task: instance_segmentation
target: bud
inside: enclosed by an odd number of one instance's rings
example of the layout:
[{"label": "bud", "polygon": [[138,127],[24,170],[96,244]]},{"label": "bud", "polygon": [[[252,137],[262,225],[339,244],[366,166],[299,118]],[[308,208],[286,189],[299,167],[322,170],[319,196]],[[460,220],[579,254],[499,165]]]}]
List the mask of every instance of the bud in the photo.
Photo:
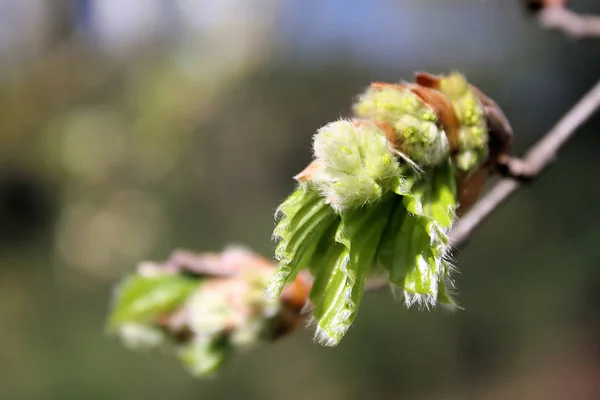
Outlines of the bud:
[{"label": "bud", "polygon": [[334,208],[340,210],[350,207],[356,207],[375,202],[380,199],[390,184],[399,175],[399,165],[386,138],[385,133],[371,122],[355,123],[345,120],[341,120],[326,125],[319,130],[314,138],[314,153],[318,164],[322,166],[313,176],[312,182]]},{"label": "bud", "polygon": [[455,162],[459,171],[467,172],[471,172],[477,169],[488,158],[488,130],[484,108],[477,94],[462,75],[457,73],[454,73],[440,78],[438,84],[438,89],[449,97],[459,121],[460,125],[460,129],[458,135],[458,151],[455,157]]},{"label": "bud", "polygon": [[454,221],[456,202],[456,186],[452,164],[448,161],[443,165],[430,171],[413,185],[410,192],[402,197],[402,205],[396,207],[385,230],[378,249],[378,262],[389,271],[389,281],[402,289],[404,299],[407,306],[414,304],[428,308],[433,307],[440,301],[449,306],[455,303],[452,299],[453,285],[450,276],[452,270],[447,259],[450,248],[448,234]]},{"label": "bud", "polygon": [[260,343],[268,342],[285,333],[297,328],[301,319],[299,302],[303,305],[307,300],[309,283],[302,274],[280,297],[270,299],[264,296],[267,283],[275,269],[272,263],[244,249],[233,248],[218,254],[193,254],[185,252],[174,252],[170,260],[164,263],[141,263],[136,273],[129,277],[119,286],[113,306],[109,327],[110,331],[120,337],[125,346],[136,349],[169,348],[177,355],[193,375],[204,376],[214,374],[226,359],[236,351],[247,349]]},{"label": "bud", "polygon": [[395,130],[401,133],[401,147],[411,159],[421,166],[437,165],[447,158],[449,153],[448,141],[444,132],[440,130],[435,123],[428,121],[423,121],[412,115],[404,115],[399,118],[394,126]]},{"label": "bud", "polygon": [[[450,154],[450,146],[442,125],[452,128],[453,137],[459,149],[479,146],[481,137],[477,104],[464,95],[463,81],[449,82],[448,92],[457,93],[457,100],[461,113],[459,117],[452,102],[437,89],[418,90],[416,85],[375,84],[362,95],[354,106],[355,114],[362,119],[354,122],[343,120],[331,123],[318,130],[314,139],[315,160],[295,178],[301,183],[296,190],[278,209],[279,221],[272,235],[279,241],[275,253],[280,263],[268,286],[268,295],[272,298],[279,296],[287,283],[306,267],[315,279],[309,296],[312,306],[312,318],[317,326],[315,339],[324,345],[335,346],[341,341],[356,317],[367,279],[383,269],[388,270],[390,283],[401,289],[407,306],[415,304],[429,308],[441,303],[453,308],[451,270],[447,259],[449,252],[448,233],[455,219],[456,201],[456,172]],[[472,124],[461,126],[459,119]],[[443,118],[443,125],[438,119],[438,111]]]},{"label": "bud", "polygon": [[439,165],[449,155],[449,149],[447,137],[440,125],[435,110],[422,101],[411,89],[409,85],[374,84],[360,96],[354,107],[354,112],[357,117],[370,119],[377,122],[388,124],[392,130],[388,138],[396,150],[421,167]]}]

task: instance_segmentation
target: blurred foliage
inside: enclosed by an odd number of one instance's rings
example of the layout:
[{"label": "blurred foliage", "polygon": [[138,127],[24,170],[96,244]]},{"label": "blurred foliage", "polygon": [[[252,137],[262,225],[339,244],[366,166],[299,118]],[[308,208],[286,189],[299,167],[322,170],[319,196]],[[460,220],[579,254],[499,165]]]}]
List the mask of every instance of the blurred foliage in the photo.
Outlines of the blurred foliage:
[{"label": "blurred foliage", "polygon": [[227,360],[237,352],[270,342],[300,328],[304,319],[302,314],[311,284],[309,276],[301,273],[279,298],[269,299],[265,296],[267,284],[275,269],[274,262],[245,248],[230,247],[219,253],[211,252],[197,253],[176,249],[164,263],[140,262],[135,272],[120,282],[112,303],[108,324],[109,331],[120,339],[128,348],[145,350],[160,349],[175,353],[194,377],[206,377],[214,375]]},{"label": "blurred foliage", "polygon": [[[0,324],[0,385],[3,399],[62,399],[213,398],[427,398],[599,398],[598,348],[600,333],[600,258],[595,249],[600,238],[597,176],[598,117],[586,125],[545,175],[495,213],[456,257],[461,268],[459,301],[466,309],[458,313],[408,311],[385,292],[367,296],[356,323],[341,346],[330,352],[312,344],[308,330],[240,357],[214,382],[194,382],[171,357],[130,353],[104,335],[104,320],[113,283],[141,259],[164,258],[175,246],[199,250],[221,249],[228,242],[243,242],[265,255],[272,254],[272,212],[294,185],[292,177],[310,161],[310,140],[316,128],[349,112],[351,96],[373,80],[395,81],[417,70],[444,71],[459,69],[503,107],[517,134],[514,152],[519,154],[550,127],[599,77],[600,54],[597,42],[573,42],[555,33],[541,31],[516,3],[461,1],[454,12],[431,2],[410,1],[412,14],[385,2],[388,12],[358,19],[355,7],[339,7],[338,24],[378,27],[380,34],[360,34],[369,49],[386,46],[387,59],[364,50],[360,57],[336,41],[322,41],[327,51],[315,54],[277,46],[276,23],[245,42],[244,57],[215,59],[212,51],[220,45],[217,37],[208,49],[186,39],[131,54],[127,61],[115,59],[70,36],[2,73],[0,83]],[[431,27],[431,35],[411,34],[411,50],[394,47],[387,40],[403,34],[400,18]],[[235,21],[219,32],[233,32],[228,43],[245,34],[243,22]],[[600,13],[596,2],[573,1],[575,8]],[[294,34],[315,32],[311,20],[303,19]],[[460,33],[462,27],[447,21],[461,21],[482,33]],[[334,28],[331,21],[317,21],[313,24]],[[494,42],[478,43],[481,37],[494,37]],[[427,57],[412,52],[424,47]]]}]

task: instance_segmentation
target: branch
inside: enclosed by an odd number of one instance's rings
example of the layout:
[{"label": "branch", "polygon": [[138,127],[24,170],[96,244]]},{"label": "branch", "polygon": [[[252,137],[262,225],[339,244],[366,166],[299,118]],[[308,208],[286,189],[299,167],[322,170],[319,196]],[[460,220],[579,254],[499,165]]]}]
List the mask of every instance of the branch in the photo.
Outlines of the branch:
[{"label": "branch", "polygon": [[521,181],[513,176],[527,176],[530,180],[538,177],[549,165],[555,158],[558,151],[575,133],[578,127],[591,117],[600,106],[600,82],[598,82],[550,131],[531,148],[521,160],[514,162],[508,166],[518,170],[513,170],[510,177],[505,178],[498,182],[457,224],[449,237],[454,246],[461,246],[479,225],[499,206],[503,203],[522,185]]},{"label": "branch", "polygon": [[544,27],[551,29],[557,29],[562,31],[567,35],[576,38],[600,38],[600,16],[580,14],[563,7],[547,7],[538,13],[538,19]]},{"label": "branch", "polygon": [[578,39],[585,38],[600,38],[600,16],[594,15],[576,13],[565,6],[566,0],[526,0],[526,6],[531,10],[535,12],[538,19],[542,26],[549,29],[556,29],[561,31],[568,36]]},{"label": "branch", "polygon": [[[550,164],[555,158],[558,151],[575,134],[577,129],[600,108],[600,80],[590,91],[559,120],[557,124],[538,141],[525,155],[522,159],[511,159],[507,161],[506,166],[509,170],[505,172],[506,177],[499,181],[485,196],[481,198],[469,212],[459,220],[450,235],[450,240],[453,246],[458,247],[462,246],[479,225],[484,221],[522,185],[524,180],[531,181],[538,177]],[[389,286],[389,279],[373,279],[367,283],[366,291],[373,292]]]},{"label": "branch", "polygon": [[[124,343],[131,347],[154,348],[171,342],[176,353],[194,375],[205,376],[214,373],[233,350],[246,348],[259,343],[270,342],[288,335],[302,327],[307,315],[308,301],[314,282],[308,271],[301,271],[277,298],[265,298],[264,293],[276,267],[270,260],[242,248],[230,248],[220,253],[205,253],[197,254],[181,250],[174,252],[165,263],[141,263],[136,274],[122,283],[117,294],[109,324],[111,331],[119,335]],[[523,178],[536,179],[554,159],[558,151],[575,132],[600,106],[600,81],[520,160],[504,157],[502,164],[504,177],[460,220],[450,234],[451,246],[461,246],[482,222],[522,185]],[[371,279],[364,290],[371,292],[389,286],[389,279]],[[142,318],[151,318],[147,324],[135,323]],[[171,310],[163,309],[167,304]],[[338,343],[326,342],[330,345]]]},{"label": "branch", "polygon": [[[450,234],[450,240],[453,246],[459,247],[464,244],[479,225],[484,221],[522,185],[524,180],[531,181],[538,177],[550,164],[555,158],[558,151],[585,121],[589,119],[600,106],[600,82],[598,82],[566,115],[529,150],[522,159],[510,159],[505,161],[505,166],[508,170],[503,173],[506,177],[501,180],[463,217],[459,221]],[[218,255],[200,256],[196,254],[180,250],[174,252],[166,264],[167,268],[173,270],[182,270],[192,274],[220,276],[231,276],[236,275],[236,268],[229,265],[225,267],[223,262]],[[372,292],[389,286],[389,279],[372,279],[367,284],[366,291]]]}]

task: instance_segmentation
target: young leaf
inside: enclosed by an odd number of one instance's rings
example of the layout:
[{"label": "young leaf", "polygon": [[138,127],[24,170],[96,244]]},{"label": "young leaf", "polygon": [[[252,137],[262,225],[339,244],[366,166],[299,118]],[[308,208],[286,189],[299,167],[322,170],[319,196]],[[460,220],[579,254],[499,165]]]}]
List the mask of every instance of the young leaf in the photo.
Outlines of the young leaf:
[{"label": "young leaf", "polygon": [[279,207],[279,213],[283,215],[274,232],[274,237],[280,239],[275,251],[276,256],[280,261],[279,267],[268,284],[267,293],[270,298],[275,298],[280,295],[284,287],[297,273],[301,268],[305,268],[309,263],[322,236],[336,218],[335,212],[325,201],[316,190],[309,185],[302,185]]},{"label": "young leaf", "polygon": [[450,162],[447,162],[429,171],[419,180],[413,185],[409,194],[405,195],[404,200],[405,207],[411,214],[423,216],[439,225],[442,230],[447,231],[451,226],[455,218],[456,198],[456,186],[454,174],[454,170]]},{"label": "young leaf", "polygon": [[443,130],[438,125],[438,119],[435,111],[410,90],[409,86],[404,84],[395,85],[391,84],[374,84],[362,94],[354,105],[354,112],[357,117],[370,119],[376,122],[385,124],[391,129],[388,138],[395,149],[401,152],[413,162],[421,166],[434,166],[445,160],[449,154],[449,146],[447,138]]},{"label": "young leaf", "polygon": [[323,236],[316,252],[309,266],[311,272],[314,277],[314,281],[310,293],[309,298],[312,304],[321,304],[325,292],[330,282],[340,261],[346,259],[343,254],[346,250],[345,246],[335,241],[335,236],[341,222],[341,218],[339,216]]},{"label": "young leaf", "polygon": [[344,247],[333,266],[332,274],[328,277],[321,275],[316,277],[322,282],[316,283],[320,288],[324,279],[328,280],[319,303],[316,305],[313,315],[318,321],[318,328],[315,336],[318,341],[329,346],[337,345],[350,327],[355,317],[363,295],[366,278],[374,264],[376,252],[383,232],[392,212],[396,198],[392,193],[380,201],[367,207],[345,211],[341,214],[342,220],[336,234],[335,240]]},{"label": "young leaf", "polygon": [[439,80],[439,90],[449,98],[460,123],[460,129],[458,135],[458,151],[454,157],[456,166],[460,171],[471,172],[484,162],[488,155],[488,129],[484,108],[476,92],[463,76],[457,73],[454,73],[444,77]]},{"label": "young leaf", "polygon": [[460,309],[460,307],[454,299],[455,283],[452,278],[451,273],[453,272],[454,268],[448,261],[444,260],[442,264],[443,271],[440,277],[438,284],[438,295],[437,302],[441,305],[450,310]]},{"label": "young leaf", "polygon": [[391,282],[403,288],[407,305],[418,303],[427,306],[434,306],[439,296],[439,282],[444,283],[449,270],[442,267],[449,248],[447,233],[454,219],[456,189],[452,165],[448,162],[441,166],[427,171],[411,188],[411,192],[403,197],[404,212],[398,205],[388,226],[378,259],[389,269]]},{"label": "young leaf", "polygon": [[129,322],[144,322],[159,314],[170,311],[181,303],[201,284],[198,279],[181,275],[164,274],[157,276],[144,276],[135,274],[131,276],[122,283],[118,288],[109,325],[110,329],[116,329],[119,325]]}]

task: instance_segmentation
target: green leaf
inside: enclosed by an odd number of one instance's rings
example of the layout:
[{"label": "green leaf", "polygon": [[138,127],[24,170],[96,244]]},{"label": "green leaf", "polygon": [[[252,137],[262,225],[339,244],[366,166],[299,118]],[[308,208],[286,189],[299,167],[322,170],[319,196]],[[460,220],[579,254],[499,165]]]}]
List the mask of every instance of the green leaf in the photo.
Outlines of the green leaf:
[{"label": "green leaf", "polygon": [[400,196],[410,195],[412,188],[421,178],[421,173],[417,171],[408,164],[402,164],[399,169],[399,173],[397,177],[387,183],[392,191]]},{"label": "green leaf", "polygon": [[200,281],[196,278],[179,275],[171,275],[151,276],[132,275],[123,282],[118,288],[112,312],[109,322],[109,328],[114,329],[126,322],[144,322],[159,314],[170,311],[182,302],[200,285]]},{"label": "green leaf", "polygon": [[[316,339],[324,345],[334,346],[339,343],[353,322],[363,295],[366,278],[383,266],[389,270],[391,282],[403,288],[407,304],[420,303],[430,306],[438,301],[450,304],[448,270],[444,265],[449,246],[447,234],[453,222],[456,199],[454,171],[449,157],[442,165],[418,171],[408,163],[399,164],[395,169],[396,175],[383,174],[376,183],[381,187],[378,201],[366,201],[362,196],[365,171],[370,171],[369,158],[361,154],[367,151],[380,152],[376,146],[362,146],[362,138],[351,136],[356,132],[344,125],[340,129],[330,124],[327,129],[321,130],[316,153],[320,155],[326,169],[339,170],[339,176],[316,175],[316,181],[299,187],[279,208],[279,213],[283,215],[273,234],[280,240],[275,252],[281,263],[269,283],[268,294],[272,299],[279,296],[284,286],[303,268],[309,268],[315,280],[309,298],[314,306],[313,315],[317,325]],[[335,204],[330,201],[349,194],[335,189],[344,186],[363,200],[346,202],[342,199]],[[374,171],[385,170],[386,163],[374,167]],[[328,185],[333,185],[330,190],[324,190]]]},{"label": "green leaf", "polygon": [[[449,243],[447,235],[455,217],[456,193],[456,184],[452,166],[449,161],[443,165],[427,171],[412,185],[410,193],[405,194],[402,201],[405,211],[398,205],[386,230],[385,237],[380,247],[378,259],[389,270],[391,282],[403,288],[406,304],[409,306],[415,303],[427,306],[434,306],[439,299],[448,304],[452,302],[447,285],[450,269],[444,267],[446,255],[449,251]],[[440,286],[443,286],[444,292],[440,293]]]},{"label": "green leaf", "polygon": [[275,229],[274,234],[280,240],[275,251],[276,256],[280,261],[278,268],[268,284],[267,295],[271,298],[278,297],[286,284],[293,279],[299,270],[308,266],[321,238],[334,221],[338,218],[334,211],[312,187],[304,185],[298,188],[280,207],[279,212],[284,215]]},{"label": "green leaf", "polygon": [[381,264],[388,269],[390,281],[404,289],[405,301],[410,307],[415,301],[427,305],[434,305],[438,294],[438,282],[439,270],[437,261],[432,250],[430,237],[425,228],[428,222],[426,218],[409,214],[401,203],[397,205],[378,252],[378,258]]},{"label": "green leaf", "polygon": [[364,292],[365,281],[368,273],[373,266],[377,249],[383,232],[392,212],[396,200],[394,195],[388,195],[381,201],[364,208],[349,210],[342,213],[342,222],[337,230],[335,240],[345,248],[333,250],[332,258],[337,255],[329,275],[317,275],[315,283],[318,289],[310,296],[318,300],[313,315],[318,322],[318,328],[316,334],[316,339],[325,345],[334,346],[338,344],[351,325],[355,317]]},{"label": "green leaf", "polygon": [[[352,286],[352,282],[349,276],[347,267],[348,261],[348,249],[341,245],[335,247],[339,252],[333,262],[327,270],[317,276],[320,289],[316,290],[312,297],[318,300],[312,315],[316,320],[318,324],[318,328],[315,335],[316,339],[321,343],[327,345],[335,345],[340,340],[338,326],[335,324],[339,321],[333,321],[335,314],[344,311],[344,307],[349,305],[345,300],[351,296]],[[337,316],[347,319],[351,317],[347,312],[345,315]]]},{"label": "green leaf", "polygon": [[452,164],[448,161],[440,166],[427,171],[423,177],[412,185],[410,193],[406,194],[403,201],[406,208],[410,213],[419,216],[424,216],[446,230],[451,227],[455,217],[456,199],[456,181]]},{"label": "green leaf", "polygon": [[409,306],[415,303],[421,304],[426,306],[435,305],[438,293],[439,261],[434,254],[431,244],[431,240],[424,226],[423,217],[409,216],[405,221],[399,240],[399,250],[406,257],[398,257],[399,262],[393,264],[390,279],[404,288],[405,302]]},{"label": "green leaf", "polygon": [[320,304],[328,284],[330,277],[334,276],[334,271],[339,260],[345,258],[341,255],[346,249],[343,245],[335,241],[335,236],[342,218],[338,218],[323,236],[311,263],[310,268],[311,272],[314,277],[314,281],[312,287],[309,298],[313,304]]},{"label": "green leaf", "polygon": [[440,278],[438,285],[439,285],[438,297],[437,302],[448,309],[453,310],[460,309],[460,307],[455,300],[453,295],[455,290],[455,283],[451,275],[453,268],[449,261],[443,261],[442,266],[444,268],[443,273]]},{"label": "green leaf", "polygon": [[423,226],[423,222],[417,216],[406,214],[403,219],[398,231],[394,233],[393,255],[390,265],[390,281],[400,286],[404,287],[404,279],[409,271],[416,268],[417,264],[423,257],[428,254],[430,238]]}]

